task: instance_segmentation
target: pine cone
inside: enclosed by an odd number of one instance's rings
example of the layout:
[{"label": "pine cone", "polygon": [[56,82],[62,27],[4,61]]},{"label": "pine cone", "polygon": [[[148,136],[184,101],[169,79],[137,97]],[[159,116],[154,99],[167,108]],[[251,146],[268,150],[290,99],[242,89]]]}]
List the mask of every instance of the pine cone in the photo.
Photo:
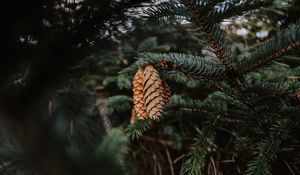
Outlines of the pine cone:
[{"label": "pine cone", "polygon": [[139,68],[134,78],[133,84],[134,98],[133,96],[134,102],[134,108],[136,112],[138,118],[144,119],[148,118],[158,120],[162,112],[165,105],[168,101],[171,95],[170,89],[166,83],[161,80],[157,71],[152,65],[149,65],[144,68],[146,69]]},{"label": "pine cone", "polygon": [[134,109],[136,113],[136,114],[139,118],[144,119],[146,118],[148,114],[147,115],[144,97],[144,91],[143,93],[144,87],[144,69],[140,68],[139,68],[134,77],[133,84],[133,90],[134,94],[133,95]]}]

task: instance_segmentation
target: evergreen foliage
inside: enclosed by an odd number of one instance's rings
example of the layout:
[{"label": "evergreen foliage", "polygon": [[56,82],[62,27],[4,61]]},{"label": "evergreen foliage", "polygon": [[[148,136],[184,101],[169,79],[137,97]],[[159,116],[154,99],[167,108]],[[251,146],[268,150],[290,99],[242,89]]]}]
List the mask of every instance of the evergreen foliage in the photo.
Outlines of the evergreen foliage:
[{"label": "evergreen foliage", "polygon": [[184,174],[191,175],[195,175],[201,173],[201,169],[203,169],[205,165],[205,159],[208,152],[213,149],[213,143],[215,135],[214,130],[208,127],[203,129],[203,132],[200,132],[198,136],[195,138],[195,144],[194,142],[195,150],[191,153],[191,156],[184,162],[182,170]]},{"label": "evergreen foliage", "polygon": [[[88,174],[169,175],[228,174],[267,175],[296,174],[300,172],[299,120],[300,108],[300,61],[299,57],[300,15],[290,13],[300,8],[295,1],[288,3],[282,1],[242,0],[191,0],[143,1],[130,0],[122,1],[107,1],[103,4],[95,1],[83,0],[76,3],[71,3],[57,1],[53,4],[39,4],[40,9],[56,9],[42,19],[41,24],[45,27],[49,18],[52,26],[45,29],[37,26],[34,31],[43,31],[50,36],[49,41],[41,34],[33,32],[31,36],[38,39],[37,46],[31,43],[35,40],[27,36],[23,49],[30,45],[35,51],[32,55],[47,55],[45,63],[33,62],[25,66],[17,60],[18,65],[0,70],[4,74],[22,68],[20,75],[11,75],[5,79],[1,88],[0,109],[0,126],[7,126],[9,134],[4,131],[0,131],[0,174],[8,175],[13,174]],[[137,119],[133,112],[132,87],[133,76],[138,69],[152,64],[172,91],[172,95],[158,121]],[[267,37],[263,38],[257,34],[260,29],[267,31]],[[247,35],[238,35],[239,29],[249,29]],[[42,93],[50,83],[54,84],[46,94]],[[53,83],[57,76],[63,79],[63,83]],[[10,86],[11,78],[16,78],[18,83]],[[105,123],[109,123],[114,128],[106,130]],[[20,77],[22,73],[30,75],[28,79]],[[62,65],[55,62],[64,59]],[[57,18],[51,19],[56,14],[60,14]],[[71,70],[62,75],[65,70]],[[2,116],[7,119],[2,121]]]},{"label": "evergreen foliage", "polygon": [[126,111],[130,109],[132,107],[131,103],[132,105],[132,99],[127,96],[123,95],[118,95],[110,97],[109,97],[106,104],[109,109],[110,109],[110,113]]},{"label": "evergreen foliage", "polygon": [[287,132],[287,128],[286,127],[283,123],[283,126],[281,126],[276,130],[270,133],[270,136],[269,136],[263,140],[258,144],[258,153],[257,157],[253,160],[249,162],[247,171],[246,172],[247,175],[271,175],[271,167],[270,162],[274,162],[277,157],[278,152],[280,152],[280,146],[281,142],[288,138]]},{"label": "evergreen foliage", "polygon": [[0,172],[10,175],[19,173],[17,172],[22,172],[27,175],[32,174],[38,174],[38,170],[34,168],[30,161],[26,159],[26,153],[21,150],[20,146],[13,142],[5,139],[3,139],[2,141],[1,139],[0,156],[1,154],[0,161]]},{"label": "evergreen foliage", "polygon": [[127,74],[130,75],[135,72],[137,67],[146,65],[147,64],[157,64],[157,67],[167,68],[179,71],[182,76],[182,79],[198,78],[201,79],[207,78],[208,79],[222,79],[224,75],[224,69],[222,65],[215,61],[203,58],[196,56],[184,54],[170,53],[166,54],[150,53],[143,53],[138,56],[136,64],[120,72],[121,75]]}]

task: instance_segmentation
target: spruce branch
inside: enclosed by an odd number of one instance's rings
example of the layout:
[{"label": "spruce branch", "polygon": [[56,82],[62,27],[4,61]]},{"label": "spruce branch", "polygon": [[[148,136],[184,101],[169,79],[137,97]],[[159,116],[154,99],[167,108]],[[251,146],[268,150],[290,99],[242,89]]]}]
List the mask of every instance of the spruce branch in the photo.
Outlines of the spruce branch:
[{"label": "spruce branch", "polygon": [[[181,96],[176,94],[172,96],[170,101],[167,106],[166,112],[173,111],[182,112],[187,114],[191,116],[195,114],[195,118],[214,121],[216,120],[216,116],[221,116],[217,120],[225,123],[236,122],[242,123],[244,119],[253,126],[253,122],[249,118],[252,114],[242,112],[249,109],[245,106],[242,102],[227,95],[220,91],[216,91],[208,96],[206,99],[201,100],[193,99],[186,97]],[[233,105],[236,108],[232,109]]]},{"label": "spruce branch", "polygon": [[189,98],[185,98],[176,94],[171,97],[168,107],[178,108],[183,109],[189,109],[191,111],[198,111],[207,112],[203,107],[201,101],[199,100],[194,100]]},{"label": "spruce branch", "polygon": [[119,128],[112,128],[110,132],[104,137],[102,141],[97,147],[95,151],[95,155],[100,159],[98,167],[102,170],[100,174],[104,173],[105,174],[115,174],[113,175],[121,174],[125,174],[125,170],[126,170],[124,166],[126,162],[125,161],[124,151],[126,150],[128,143],[128,138],[123,131]]},{"label": "spruce branch", "polygon": [[141,138],[139,137],[143,136],[144,132],[146,131],[152,126],[153,122],[153,121],[149,119],[145,120],[143,120],[137,119],[135,123],[128,126],[127,131],[127,133],[131,138],[136,139]]},{"label": "spruce branch", "polygon": [[258,156],[251,161],[250,161],[248,165],[248,169],[246,170],[246,174],[249,175],[271,175],[271,167],[270,163],[274,161],[277,157],[277,155],[280,150],[280,145],[284,140],[288,138],[288,131],[285,125],[280,127],[279,127],[274,131],[266,138],[261,142],[258,145]]},{"label": "spruce branch", "polygon": [[125,95],[116,95],[108,98],[106,104],[104,104],[108,107],[109,111],[109,114],[116,112],[121,112],[128,111],[132,106],[132,98],[129,97]]},{"label": "spruce branch", "polygon": [[247,0],[243,1],[226,1],[222,3],[215,8],[213,12],[211,12],[211,17],[212,15],[215,22],[219,22],[225,19],[227,19],[233,16],[236,16],[241,15],[246,12],[257,9],[260,7],[266,6],[271,4],[271,1],[255,0]]},{"label": "spruce branch", "polygon": [[202,79],[223,79],[224,74],[224,70],[223,66],[214,61],[200,57],[192,55],[184,54],[171,53],[167,54],[144,53],[139,56],[141,59],[136,63],[141,65],[140,63],[144,64],[142,60],[142,59],[150,63],[155,64],[154,60],[155,61],[161,65],[157,65],[162,68],[166,67],[167,68],[169,67],[179,71],[187,76],[190,76],[191,78]]},{"label": "spruce branch", "polygon": [[233,67],[231,63],[230,52],[228,41],[225,40],[225,36],[223,32],[220,28],[218,24],[212,24],[207,15],[203,16],[201,11],[198,7],[197,2],[194,0],[182,0],[185,6],[191,11],[192,15],[192,21],[198,26],[200,31],[204,33],[203,34],[206,39],[210,44],[212,48],[214,53],[220,61],[225,67],[225,72],[232,71]]},{"label": "spruce branch", "polygon": [[294,24],[292,24],[282,31],[278,33],[273,37],[264,42],[261,46],[255,49],[248,58],[244,58],[247,60],[238,67],[239,73],[241,75],[245,74],[270,62],[278,58],[279,58],[288,52],[298,47],[300,47],[300,20],[299,20]]},{"label": "spruce branch", "polygon": [[297,89],[297,83],[296,81],[288,80],[290,81],[274,82],[267,82],[269,81],[259,83],[251,84],[247,84],[246,87],[246,91],[244,92],[250,93],[263,94],[265,95],[280,96],[286,95],[293,92],[291,91]]},{"label": "spruce branch", "polygon": [[183,19],[187,20],[191,15],[187,8],[181,4],[176,2],[164,2],[162,3],[157,5],[149,8],[144,12],[146,14],[145,18],[147,19],[147,22],[154,23],[161,23],[168,24],[172,23],[176,21],[185,20]]},{"label": "spruce branch", "polygon": [[132,76],[136,71],[138,67],[142,67],[148,64],[151,64],[157,67],[157,68],[166,69],[179,72],[181,75],[188,78],[203,79],[220,80],[225,79],[224,74],[224,66],[220,64],[216,61],[197,56],[187,54],[171,53],[164,54],[156,53],[142,53],[137,56],[138,61],[134,64],[120,72],[120,76]]},{"label": "spruce branch", "polygon": [[214,142],[215,136],[215,131],[210,127],[206,127],[208,128],[204,128],[202,132],[201,130],[199,134],[194,140],[195,140],[194,146],[195,148],[190,154],[191,156],[187,159],[184,161],[182,170],[183,174],[191,175],[195,175],[199,174],[204,167],[205,165],[205,158],[211,148],[215,146],[213,142]]}]

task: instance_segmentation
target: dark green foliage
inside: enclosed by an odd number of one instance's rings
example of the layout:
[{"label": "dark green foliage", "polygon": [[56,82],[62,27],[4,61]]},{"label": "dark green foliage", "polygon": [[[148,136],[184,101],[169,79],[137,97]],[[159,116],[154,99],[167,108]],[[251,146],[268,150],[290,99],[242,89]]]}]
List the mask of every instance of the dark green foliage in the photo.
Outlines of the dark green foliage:
[{"label": "dark green foliage", "polygon": [[157,65],[158,68],[164,66],[164,69],[172,70],[171,71],[168,76],[179,81],[186,82],[192,78],[199,79],[211,79],[220,80],[224,79],[224,67],[215,60],[213,60],[192,55],[185,54],[171,53],[166,54],[150,53],[142,53],[138,55],[138,61],[134,64],[120,72],[120,76],[132,76],[136,71],[139,66],[144,66],[150,64]]},{"label": "dark green foliage", "polygon": [[124,155],[123,155],[128,143],[128,139],[122,130],[118,129],[112,129],[110,132],[103,140],[96,150],[95,153],[99,158],[100,159],[99,164],[102,167],[99,167],[101,173],[115,175],[121,174],[125,174],[123,167],[124,163]]},{"label": "dark green foliage", "polygon": [[204,167],[205,165],[206,157],[207,153],[208,153],[214,149],[214,144],[213,144],[215,136],[214,130],[212,128],[206,127],[208,128],[204,128],[203,131],[198,131],[200,132],[198,136],[195,138],[193,139],[195,140],[194,147],[195,147],[194,150],[190,153],[190,157],[186,159],[183,165],[182,171],[184,174],[191,175],[195,175],[199,174]]},{"label": "dark green foliage", "polygon": [[135,124],[129,125],[127,129],[127,132],[131,138],[132,136],[133,140],[134,138],[138,138],[142,136],[144,132],[148,130],[151,126],[153,122],[154,121],[148,120],[144,120],[146,121],[141,120],[137,120]]},{"label": "dark green foliage", "polygon": [[115,96],[109,97],[106,104],[110,111],[110,113],[117,112],[128,111],[132,106],[132,99],[127,96],[121,95],[117,95]]},{"label": "dark green foliage", "polygon": [[[8,45],[12,50],[11,54],[18,54],[15,66],[11,67],[14,61],[1,67],[0,76],[4,80],[1,86],[0,111],[0,126],[4,125],[12,136],[3,132],[4,137],[0,139],[0,174],[57,174],[72,175],[88,174],[173,175],[186,174],[190,175],[207,174],[228,175],[255,174],[268,175],[299,174],[299,138],[298,140],[300,105],[299,19],[297,2],[249,0],[179,0],[143,3],[135,0],[98,2],[86,0],[76,3],[55,1],[51,4],[37,4],[42,13],[36,16],[37,24],[25,21],[19,15],[18,26],[9,37],[9,43],[24,35],[25,41],[21,43],[22,47],[15,50],[13,45]],[[137,119],[136,123],[128,124],[132,115],[132,80],[137,68],[152,64],[172,90],[172,96],[167,104],[159,121]],[[107,131],[103,117],[114,128]],[[259,37],[258,32],[267,31],[267,38]],[[236,32],[244,28],[249,34],[241,35]],[[37,15],[29,13],[24,19]],[[31,61],[21,61],[21,56]],[[9,28],[14,30],[15,22]],[[53,8],[50,14],[45,12]],[[9,72],[14,72],[6,77]]]},{"label": "dark green foliage", "polygon": [[259,94],[268,94],[276,96],[282,96],[293,93],[299,86],[299,84],[295,81],[285,81],[281,82],[267,82],[252,84],[249,83],[248,88],[247,86],[247,91],[251,93],[251,92],[255,92]]},{"label": "dark green foliage", "polygon": [[284,126],[278,126],[278,128],[270,133],[268,137],[263,140],[257,145],[258,149],[258,153],[257,157],[253,160],[249,162],[247,171],[246,172],[247,175],[271,175],[271,165],[270,163],[275,161],[277,157],[277,155],[280,151],[280,145],[283,141],[287,139],[288,136],[287,131],[285,124],[282,125]]},{"label": "dark green foliage", "polygon": [[218,91],[215,92],[210,94],[206,99],[202,100],[195,100],[187,98],[183,98],[183,97],[177,95],[173,95],[170,101],[170,102],[169,106],[174,108],[174,107],[185,110],[204,112],[213,111],[214,113],[223,112],[227,110],[227,104],[233,99],[227,96],[223,93]]},{"label": "dark green foliage", "polygon": [[20,147],[17,143],[13,143],[13,142],[2,138],[1,142],[0,151],[0,172],[9,175],[17,174],[18,172],[22,172],[26,175],[30,175],[39,174],[38,172],[31,163],[29,159],[27,159],[26,154]]},{"label": "dark green foliage", "polygon": [[165,54],[147,53],[143,53],[138,55],[138,60],[135,65],[122,71],[120,74],[127,74],[132,75],[136,71],[136,67],[144,66],[147,64],[151,64],[158,65],[158,68],[160,63],[169,63],[169,69],[174,69],[174,71],[179,70],[182,75],[183,79],[187,78],[206,79],[222,79],[224,75],[224,70],[223,66],[216,61],[191,55],[183,54],[171,53]]}]

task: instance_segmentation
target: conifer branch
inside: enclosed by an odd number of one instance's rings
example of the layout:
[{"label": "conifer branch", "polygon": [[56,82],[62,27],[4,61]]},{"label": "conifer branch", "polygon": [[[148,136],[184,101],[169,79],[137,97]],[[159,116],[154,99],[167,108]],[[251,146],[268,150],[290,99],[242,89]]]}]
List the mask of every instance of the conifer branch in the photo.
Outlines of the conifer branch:
[{"label": "conifer branch", "polygon": [[199,111],[204,112],[210,112],[219,113],[223,112],[227,110],[227,103],[233,103],[231,104],[237,103],[237,101],[223,93],[224,92],[216,91],[208,96],[206,99],[200,100],[196,100],[184,97],[177,95],[173,95],[171,99],[169,104],[175,106],[182,107],[190,109],[199,109]]},{"label": "conifer branch", "polygon": [[185,161],[182,168],[183,174],[191,175],[195,175],[200,174],[200,173],[203,168],[205,164],[205,159],[206,155],[209,151],[210,148],[214,147],[214,144],[213,144],[215,137],[215,131],[211,129],[213,128],[207,127],[208,128],[204,128],[202,132],[194,139],[195,141],[194,145],[196,149],[191,152],[191,156],[187,159]]},{"label": "conifer branch", "polygon": [[145,120],[141,120],[139,119],[133,124],[129,125],[127,129],[127,133],[131,138],[136,139],[141,137],[141,135],[142,137],[145,131],[146,131],[152,126],[153,122],[153,121],[149,119]]},{"label": "conifer branch", "polygon": [[243,1],[238,1],[240,2],[232,1],[225,1],[224,3],[220,4],[218,8],[217,8],[211,13],[215,21],[215,22],[219,22],[225,19],[227,19],[233,16],[236,16],[241,15],[246,12],[257,9],[260,7],[266,6],[271,4],[272,1],[254,0],[245,0]]},{"label": "conifer branch", "polygon": [[148,64],[152,64],[158,68],[171,70],[179,72],[183,76],[189,78],[202,79],[221,80],[226,78],[224,74],[224,66],[220,64],[216,61],[197,56],[186,54],[170,53],[166,54],[154,53],[142,53],[138,55],[138,60],[131,66],[127,68],[120,72],[120,75],[127,76],[132,76],[136,71],[138,67],[142,67]]},{"label": "conifer branch", "polygon": [[249,93],[254,93],[267,95],[278,96],[286,95],[297,88],[297,83],[298,82],[294,81],[289,80],[291,81],[275,82],[265,82],[253,84],[252,85],[250,84],[246,85],[246,92]]},{"label": "conifer branch", "polygon": [[192,111],[196,109],[199,111],[201,111],[205,112],[206,110],[204,109],[202,104],[200,100],[193,100],[188,98],[184,98],[180,96],[175,94],[176,95],[173,95],[170,101],[169,106],[173,107],[177,108],[175,107],[180,107],[180,108]]},{"label": "conifer branch", "polygon": [[249,162],[247,171],[246,172],[247,175],[271,175],[271,167],[270,163],[276,159],[277,155],[280,150],[280,144],[288,137],[286,125],[283,126],[278,128],[277,129],[276,131],[271,133],[272,134],[258,144],[259,153],[257,157],[253,160]]},{"label": "conifer branch", "polygon": [[177,21],[189,18],[191,14],[190,13],[186,7],[179,3],[173,2],[165,2],[152,7],[151,7],[145,11],[147,22],[154,23],[158,23],[162,22],[164,24],[169,24],[175,21]]},{"label": "conifer branch", "polygon": [[214,53],[220,61],[225,67],[225,71],[227,72],[232,70],[233,69],[232,65],[230,61],[230,50],[226,40],[225,39],[224,33],[220,30],[220,27],[216,24],[210,24],[212,23],[205,18],[209,18],[209,17],[201,15],[202,13],[198,7],[197,2],[194,0],[182,0],[185,6],[191,11],[192,15],[192,19],[194,23],[198,26],[200,31],[204,33],[203,34],[209,43],[212,48]]},{"label": "conifer branch", "polygon": [[132,106],[132,98],[129,97],[124,95],[116,95],[108,98],[106,104],[104,104],[108,107],[109,111],[109,114],[116,112],[121,112],[128,111]]},{"label": "conifer branch", "polygon": [[299,19],[296,23],[291,25],[286,29],[280,32],[273,37],[269,39],[265,42],[259,47],[252,52],[249,58],[244,58],[248,61],[246,61],[239,66],[238,71],[239,69],[239,74],[242,75],[247,73],[268,63],[278,58],[279,58],[288,52],[298,47],[300,47],[300,21]]}]

